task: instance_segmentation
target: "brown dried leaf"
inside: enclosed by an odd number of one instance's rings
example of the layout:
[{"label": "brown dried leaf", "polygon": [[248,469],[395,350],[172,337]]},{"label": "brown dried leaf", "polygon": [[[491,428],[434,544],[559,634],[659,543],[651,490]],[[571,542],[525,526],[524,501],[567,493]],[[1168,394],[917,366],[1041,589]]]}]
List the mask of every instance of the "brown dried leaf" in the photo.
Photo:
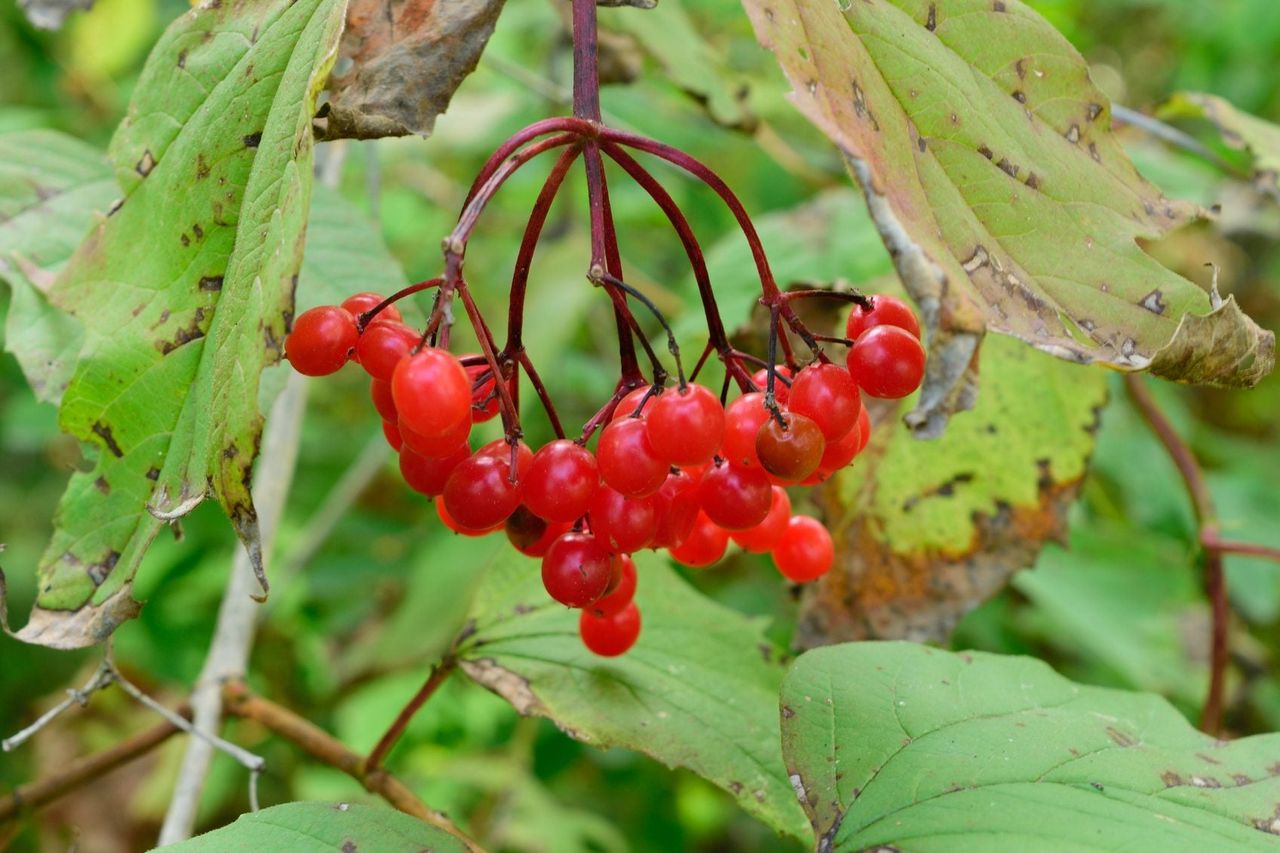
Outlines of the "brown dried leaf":
[{"label": "brown dried leaf", "polygon": [[444,112],[461,81],[474,70],[504,4],[504,0],[351,0],[340,46],[340,61],[329,83],[329,99],[319,112],[315,129],[320,139],[356,138],[365,139],[414,134],[430,136],[437,117]]}]

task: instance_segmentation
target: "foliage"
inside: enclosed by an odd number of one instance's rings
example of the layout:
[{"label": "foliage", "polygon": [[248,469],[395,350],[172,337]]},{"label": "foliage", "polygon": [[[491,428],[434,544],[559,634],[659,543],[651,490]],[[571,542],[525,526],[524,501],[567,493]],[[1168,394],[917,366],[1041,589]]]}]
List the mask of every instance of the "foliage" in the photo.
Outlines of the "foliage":
[{"label": "foliage", "polygon": [[[601,8],[602,49],[614,80],[602,97],[606,123],[679,145],[717,168],[754,218],[780,282],[900,293],[899,274],[933,325],[935,375],[925,397],[878,407],[872,449],[810,499],[840,533],[839,571],[803,594],[784,585],[764,558],[736,552],[710,572],[640,560],[644,633],[627,657],[594,659],[576,639],[575,615],[547,604],[534,563],[493,542],[449,534],[429,504],[402,488],[357,374],[311,384],[294,485],[267,565],[271,581],[245,688],[365,754],[442,660],[448,674],[381,763],[404,787],[490,850],[831,849],[1024,849],[1028,844],[1251,848],[1272,842],[1280,684],[1275,674],[1280,573],[1262,556],[1224,556],[1233,615],[1222,743],[1194,733],[1211,673],[1201,525],[1175,468],[1116,377],[1069,362],[1092,361],[1254,390],[1151,386],[1204,468],[1223,538],[1277,548],[1277,379],[1263,378],[1280,309],[1280,217],[1273,172],[1280,18],[1267,0],[1211,7],[1179,0],[811,3],[663,2],[655,9]],[[570,55],[563,18],[551,4],[457,3],[465,21],[423,4],[340,3],[329,0],[190,6],[178,0],[101,0],[56,32],[36,32],[12,3],[0,11],[0,274],[6,357],[0,361],[0,504],[9,612],[28,640],[79,647],[109,633],[121,671],[164,704],[177,707],[199,674],[236,546],[225,518],[255,542],[246,480],[265,413],[288,368],[270,366],[291,312],[431,276],[474,173],[510,131],[567,107]],[[205,788],[195,848],[288,846],[298,830],[365,849],[458,846],[255,719],[231,719],[222,735],[266,758],[261,812],[248,816],[244,770],[219,758]],[[589,248],[584,185],[575,172],[551,213],[532,273],[526,344],[577,421],[612,390],[609,301],[581,280]],[[154,844],[186,744],[179,739],[0,832],[0,846],[142,849]],[[670,319],[687,353],[705,341],[695,282],[664,218],[632,183],[610,182],[629,277]],[[58,718],[0,765],[0,796],[156,725],[157,718],[114,688]],[[724,316],[748,350],[763,338],[752,259],[729,215],[704,188],[654,166],[702,242]],[[93,671],[96,652],[56,651],[1,637],[0,735],[22,729]],[[466,271],[482,309],[499,318],[520,233],[546,167],[513,176],[479,227]],[[1212,160],[1113,119],[1111,102],[1157,113],[1205,143]],[[853,637],[925,640],[986,655],[874,642],[799,650]],[[958,131],[926,94],[965,90]],[[551,436],[530,393],[521,400],[532,446]],[[402,72],[431,83],[380,113]],[[324,141],[379,135],[395,123],[431,138]],[[844,317],[816,306],[805,322],[835,333]],[[912,272],[922,257],[947,272],[947,289]],[[967,406],[928,444],[912,435]],[[1209,300],[1205,262],[1216,264],[1222,308]],[[152,510],[186,512],[170,537]],[[1220,206],[1217,217],[1173,230],[1199,209]]]}]

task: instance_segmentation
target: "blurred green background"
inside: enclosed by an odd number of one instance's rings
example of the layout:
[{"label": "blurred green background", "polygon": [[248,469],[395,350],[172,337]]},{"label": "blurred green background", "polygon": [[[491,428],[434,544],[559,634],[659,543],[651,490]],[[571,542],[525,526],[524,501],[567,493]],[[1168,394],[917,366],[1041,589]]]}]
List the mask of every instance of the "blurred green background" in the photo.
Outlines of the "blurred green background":
[{"label": "blurred green background", "polygon": [[[312,383],[298,468],[273,562],[275,591],[253,657],[252,683],[359,750],[367,749],[417,686],[459,622],[478,566],[500,543],[459,539],[444,531],[427,503],[403,486],[388,455],[333,526],[314,516],[346,471],[379,454],[380,433],[360,374]],[[1072,549],[1048,548],[1037,567],[962,623],[955,645],[1041,656],[1077,680],[1161,692],[1194,717],[1205,686],[1207,609],[1199,589],[1191,511],[1171,465],[1138,420],[1117,384],[1100,433],[1094,470],[1073,513]],[[457,678],[417,716],[391,765],[432,806],[446,811],[490,848],[515,851],[788,849],[707,782],[627,752],[582,747],[542,720],[521,719],[501,700]],[[638,76],[603,92],[607,121],[664,139],[711,161],[764,222],[830,191],[841,214],[812,224],[861,249],[856,265],[838,273],[872,291],[891,269],[830,144],[787,106],[781,74],[753,39],[743,10],[731,0],[664,1],[658,11],[604,10],[602,26],[627,35],[612,58]],[[463,84],[433,138],[322,145],[320,157],[340,171],[339,189],[373,219],[411,280],[435,275],[439,245],[479,164],[507,133],[550,112],[563,111],[570,62],[560,14],[552,3],[509,3],[477,72]],[[1179,89],[1211,91],[1264,118],[1280,121],[1280,5],[1268,0],[1113,0],[1036,0],[1030,4],[1051,19],[1093,63],[1095,79],[1113,98],[1138,110]],[[56,33],[36,32],[10,0],[0,5],[0,132],[48,126],[104,147],[124,111],[145,55],[165,25],[187,7],[177,0],[103,0]],[[204,506],[187,519],[182,543],[162,535],[139,573],[137,592],[149,605],[116,635],[116,659],[132,679],[171,704],[181,699],[199,671],[232,555],[232,532],[215,507]],[[582,281],[588,250],[580,178],[575,175],[554,212],[534,270],[528,342],[570,421],[581,421],[613,387],[611,321],[606,302]],[[1280,214],[1245,185],[1132,132],[1125,138],[1139,166],[1170,194],[1233,205],[1220,222],[1171,237],[1152,251],[1191,278],[1202,281],[1205,257],[1221,265],[1222,283],[1264,327],[1280,327]],[[1280,454],[1277,449],[1280,379],[1247,393],[1162,387],[1155,389],[1208,467],[1227,536],[1280,546]],[[0,536],[13,616],[21,623],[34,595],[34,566],[51,530],[53,509],[80,450],[57,430],[55,409],[34,401],[12,356],[0,361]],[[13,849],[133,850],[153,843],[183,745],[176,739],[154,755],[27,821]],[[1228,565],[1237,613],[1228,724],[1238,734],[1280,728],[1280,682],[1272,673],[1280,636],[1280,568],[1234,557]],[[677,319],[685,351],[697,353],[697,304],[678,242],[641,192],[615,181],[614,203],[628,276]],[[110,690],[0,761],[0,792],[153,723],[147,712]],[[12,733],[92,672],[94,653],[54,653],[0,637],[0,733]],[[545,172],[536,167],[514,178],[484,220],[467,259],[472,282],[492,316],[498,316],[526,212]],[[354,783],[248,724],[231,725],[230,737],[267,757],[262,799],[368,798]],[[790,639],[795,598],[761,559],[738,555],[720,570],[692,578],[708,593],[742,611],[767,617],[774,639]],[[665,172],[715,264],[730,268],[743,251],[728,216],[709,194]],[[246,808],[243,772],[220,756],[204,800],[203,827],[224,823]],[[753,282],[720,279],[727,323],[745,322]],[[661,59],[668,52],[708,65],[682,67],[715,116],[682,91]],[[547,438],[546,425],[530,410],[531,443]],[[360,290],[360,282],[329,282],[338,292]]]}]

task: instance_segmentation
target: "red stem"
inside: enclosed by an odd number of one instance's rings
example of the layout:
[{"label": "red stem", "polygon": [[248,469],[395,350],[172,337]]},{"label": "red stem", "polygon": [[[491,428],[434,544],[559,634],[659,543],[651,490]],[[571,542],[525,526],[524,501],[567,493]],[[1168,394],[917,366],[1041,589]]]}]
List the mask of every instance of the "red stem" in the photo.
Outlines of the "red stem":
[{"label": "red stem", "polygon": [[[592,140],[584,144],[584,164],[587,182],[591,240],[591,267],[621,277],[622,272],[603,164],[598,143]],[[628,308],[625,295],[606,287],[606,292],[613,304],[619,344],[620,371],[624,381],[633,382],[644,378],[639,368],[632,333],[633,319]]]},{"label": "red stem", "polygon": [[682,242],[695,277],[708,328],[709,340],[730,373],[741,384],[750,379],[731,358],[732,349],[720,315],[701,247],[687,219],[664,187],[633,158],[617,145],[604,142],[601,147],[632,179],[646,191],[667,217]]},{"label": "red stem", "polygon": [[1228,632],[1230,611],[1221,551],[1211,544],[1217,528],[1216,512],[1210,491],[1198,461],[1189,446],[1182,440],[1140,377],[1131,373],[1125,376],[1126,387],[1133,402],[1176,466],[1190,497],[1203,548],[1205,589],[1211,605],[1210,681],[1200,723],[1202,729],[1214,735],[1221,733],[1226,671],[1230,657]]},{"label": "red stem", "polygon": [[594,137],[598,130],[589,122],[578,118],[568,117],[555,117],[538,121],[518,131],[495,150],[483,166],[472,183],[464,203],[464,208],[468,205],[479,189],[493,174],[505,160],[526,143],[539,136],[558,131],[573,134],[582,137]]},{"label": "red stem", "polygon": [[532,208],[515,263],[510,294],[508,317],[508,340],[505,348],[508,353],[514,355],[523,351],[522,337],[524,306],[530,267],[551,206],[571,166],[581,154],[581,146],[574,146],[562,153],[553,167]]},{"label": "red stem", "polygon": [[573,112],[575,117],[598,123],[601,119],[598,64],[598,39],[596,13],[596,0],[573,0]]}]

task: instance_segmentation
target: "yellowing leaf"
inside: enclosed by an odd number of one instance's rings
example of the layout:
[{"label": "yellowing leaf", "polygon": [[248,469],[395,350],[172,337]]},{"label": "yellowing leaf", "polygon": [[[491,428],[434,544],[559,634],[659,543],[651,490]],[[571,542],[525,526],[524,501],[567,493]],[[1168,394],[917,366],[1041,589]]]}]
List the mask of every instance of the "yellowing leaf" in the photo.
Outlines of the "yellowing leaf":
[{"label": "yellowing leaf", "polygon": [[919,406],[908,421],[926,434],[937,434],[949,413],[970,404],[977,345],[986,329],[1014,336],[1061,358],[1127,370],[1146,370],[1177,381],[1250,387],[1274,365],[1274,335],[1255,326],[1230,297],[1222,301],[1148,257],[1137,241],[1157,238],[1198,214],[1190,206],[1168,200],[1140,177],[1109,131],[1110,103],[1091,82],[1083,59],[1048,23],[1017,0],[850,0],[841,3],[792,0],[744,0],[760,40],[774,52],[792,84],[796,106],[839,146],[861,187],[906,285],[923,309],[932,334],[932,356]]},{"label": "yellowing leaf", "polygon": [[209,494],[217,498],[260,568],[257,522],[248,486],[261,429],[257,390],[261,369],[278,359],[301,253],[311,180],[311,121],[315,99],[335,51],[345,5],[337,0],[274,0],[255,4],[208,4],[186,14],[169,28],[148,59],[126,119],[113,140],[110,155],[125,196],[94,228],[50,289],[50,300],[84,326],[84,341],[60,410],[61,427],[97,448],[92,470],[74,474],[59,507],[53,538],[40,561],[38,602],[19,638],[48,646],[77,647],[98,642],[138,610],[129,588],[139,562],[167,516],[182,515]]}]

